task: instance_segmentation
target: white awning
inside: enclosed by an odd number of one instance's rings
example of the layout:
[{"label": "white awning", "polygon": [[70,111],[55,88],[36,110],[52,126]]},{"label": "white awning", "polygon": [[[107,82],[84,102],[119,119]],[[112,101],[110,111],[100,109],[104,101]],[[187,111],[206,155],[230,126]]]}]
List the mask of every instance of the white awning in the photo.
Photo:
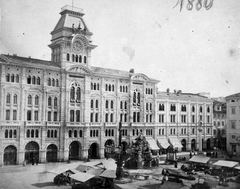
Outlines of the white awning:
[{"label": "white awning", "polygon": [[162,148],[167,149],[170,144],[169,143],[166,138],[158,138],[157,140],[159,144]]},{"label": "white awning", "polygon": [[212,165],[214,165],[228,167],[232,168],[233,167],[239,164],[237,163],[239,162],[229,161],[220,160],[216,162]]},{"label": "white awning", "polygon": [[199,163],[204,163],[204,164],[208,162],[210,159],[210,157],[202,156],[194,156],[190,159],[189,160],[189,161]]},{"label": "white awning", "polygon": [[173,137],[169,137],[169,140],[171,144],[174,148],[182,148],[183,147],[179,140],[177,139],[179,138]]},{"label": "white awning", "polygon": [[159,147],[158,147],[155,139],[151,138],[146,138],[146,139],[149,144],[151,150],[159,150]]}]

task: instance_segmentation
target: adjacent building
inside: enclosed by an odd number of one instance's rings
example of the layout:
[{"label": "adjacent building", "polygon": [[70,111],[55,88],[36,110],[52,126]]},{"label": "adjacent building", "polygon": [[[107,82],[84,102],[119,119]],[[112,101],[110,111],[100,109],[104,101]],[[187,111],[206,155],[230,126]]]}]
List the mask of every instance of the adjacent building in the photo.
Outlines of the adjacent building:
[{"label": "adjacent building", "polygon": [[166,149],[171,146],[180,150],[197,150],[199,146],[199,122],[204,130],[200,133],[203,140],[203,149],[213,148],[213,108],[213,100],[199,94],[183,93],[179,91],[158,92],[156,85],[160,82],[142,73],[135,73],[133,69],[129,71],[117,70],[93,66],[91,62],[91,51],[96,48],[91,39],[92,35],[83,18],[84,14],[82,9],[66,6],[60,12],[61,16],[57,24],[51,33],[52,37],[50,47],[52,51],[51,61],[47,61],[14,55],[4,54],[0,55],[1,88],[0,93],[0,164],[20,164],[25,161],[29,162],[34,158],[40,162],[61,161],[66,161],[70,159],[97,158],[104,158],[106,146],[118,146],[119,132],[119,125],[121,125],[122,141],[123,146],[131,145],[132,141],[141,133],[146,136],[152,150]]},{"label": "adjacent building", "polygon": [[234,156],[240,156],[240,93],[237,93],[226,97],[227,107],[227,127],[226,134],[227,142],[227,151],[229,155]]}]

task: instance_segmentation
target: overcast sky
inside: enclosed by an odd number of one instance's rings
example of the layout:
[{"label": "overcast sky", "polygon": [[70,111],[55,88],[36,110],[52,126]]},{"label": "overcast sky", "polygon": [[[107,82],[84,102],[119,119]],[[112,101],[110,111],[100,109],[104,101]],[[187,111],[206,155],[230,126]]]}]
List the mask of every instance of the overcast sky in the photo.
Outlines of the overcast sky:
[{"label": "overcast sky", "polygon": [[[180,4],[174,8],[178,0],[73,0],[74,6],[84,9],[85,16],[83,17],[93,35],[92,40],[98,47],[92,51],[92,60],[91,64],[94,66],[118,69],[128,71],[133,67],[136,73],[143,73],[152,78],[160,80],[158,87],[159,91],[165,91],[168,87],[172,92],[174,89],[192,93],[205,92],[210,92],[211,97],[226,96],[240,92],[240,5],[239,0],[214,0],[211,8],[207,11],[204,7],[199,11],[196,10],[195,2],[192,11],[186,10],[187,0],[183,0],[184,4],[180,13]],[[0,53],[7,54],[5,53],[13,54],[46,60],[50,60],[51,52],[49,46],[51,38],[50,33],[54,28],[60,18],[60,11],[63,6],[68,5],[72,5],[72,0],[0,0],[1,19],[0,42]]]}]

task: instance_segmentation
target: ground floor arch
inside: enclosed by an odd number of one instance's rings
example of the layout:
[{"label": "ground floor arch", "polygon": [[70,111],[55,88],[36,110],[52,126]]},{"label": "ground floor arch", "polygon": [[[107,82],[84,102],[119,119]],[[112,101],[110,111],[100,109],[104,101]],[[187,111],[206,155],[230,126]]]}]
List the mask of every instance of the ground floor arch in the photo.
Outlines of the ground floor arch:
[{"label": "ground floor arch", "polygon": [[46,158],[47,162],[57,162],[58,160],[58,149],[56,145],[55,144],[51,144],[47,147]]},{"label": "ground floor arch", "polygon": [[16,165],[17,159],[17,148],[15,146],[11,145],[7,146],[4,150],[4,165]]},{"label": "ground floor arch", "polygon": [[196,150],[196,141],[197,140],[193,139],[191,141],[191,150],[194,151]]},{"label": "ground floor arch", "polygon": [[181,142],[181,143],[183,147],[182,146],[182,151],[186,151],[186,139],[182,139]]},{"label": "ground floor arch", "polygon": [[28,143],[27,144],[25,147],[25,159],[26,163],[29,163],[33,162],[32,163],[36,161],[37,163],[39,160],[39,146],[37,142],[32,141]]},{"label": "ground floor arch", "polygon": [[113,140],[112,139],[108,139],[105,143],[104,157],[106,158],[110,157],[108,156],[113,153],[115,148],[115,144]]},{"label": "ground floor arch", "polygon": [[90,159],[98,159],[99,157],[99,144],[95,142],[91,144],[89,150],[88,149],[88,154]]},{"label": "ground floor arch", "polygon": [[81,152],[82,150],[81,143],[77,141],[73,141],[69,146],[69,160],[80,160],[82,156]]}]

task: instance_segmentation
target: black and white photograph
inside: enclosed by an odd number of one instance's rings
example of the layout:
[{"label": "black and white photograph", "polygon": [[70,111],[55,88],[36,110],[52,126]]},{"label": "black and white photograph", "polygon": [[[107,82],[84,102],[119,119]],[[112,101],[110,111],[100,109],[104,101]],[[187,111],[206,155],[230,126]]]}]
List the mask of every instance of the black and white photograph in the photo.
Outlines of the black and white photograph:
[{"label": "black and white photograph", "polygon": [[240,189],[240,0],[0,0],[0,185],[0,189],[178,189]]}]

